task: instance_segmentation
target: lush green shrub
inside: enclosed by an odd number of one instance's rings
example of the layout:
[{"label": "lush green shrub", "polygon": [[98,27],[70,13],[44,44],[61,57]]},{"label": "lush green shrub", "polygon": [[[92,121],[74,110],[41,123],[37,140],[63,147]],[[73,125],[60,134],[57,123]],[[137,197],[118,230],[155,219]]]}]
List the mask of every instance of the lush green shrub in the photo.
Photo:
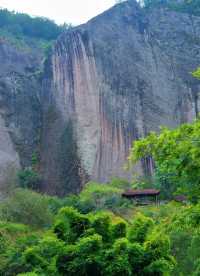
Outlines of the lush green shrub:
[{"label": "lush green shrub", "polygon": [[131,276],[131,268],[128,259],[128,255],[126,254],[122,255],[116,254],[116,256],[114,251],[107,251],[106,254],[107,259],[104,259],[104,265],[105,263],[104,270],[104,275],[120,276],[122,275],[127,276]]},{"label": "lush green shrub", "polygon": [[40,187],[41,179],[39,175],[36,171],[31,168],[26,168],[26,169],[19,171],[18,174],[19,184],[21,188],[27,188],[35,190],[38,190]]},{"label": "lush green shrub", "polygon": [[32,271],[32,270],[36,270],[42,274],[43,272],[47,275],[56,275],[57,272],[56,263],[57,256],[62,253],[65,248],[65,244],[64,243],[53,236],[45,236],[44,238],[39,241],[37,245],[30,247],[27,248],[24,252],[22,256],[25,265]]},{"label": "lush green shrub", "polygon": [[102,184],[93,182],[89,182],[84,188],[82,192],[80,193],[79,200],[78,204],[76,206],[82,213],[86,213],[97,210],[110,210],[118,214],[126,210],[130,205],[130,201],[126,199],[121,196],[123,189],[118,187],[118,184]]},{"label": "lush green shrub", "polygon": [[190,269],[193,265],[195,270],[196,265],[197,267],[196,260],[200,260],[200,249],[199,251],[200,245],[200,229],[198,229],[196,233],[192,236],[190,245],[187,251],[187,255],[189,260],[190,267]]},{"label": "lush green shrub", "polygon": [[169,254],[170,250],[170,242],[169,237],[163,234],[164,233],[159,233],[155,234],[155,233],[145,242],[144,247],[145,245],[145,250],[147,251],[152,260],[157,260],[167,256]]},{"label": "lush green shrub", "polygon": [[111,186],[115,188],[126,190],[124,189],[130,189],[132,186],[131,182],[125,179],[117,178],[112,178],[110,183],[108,184]]},{"label": "lush green shrub", "polygon": [[0,220],[0,254],[4,254],[6,251],[8,246],[12,243],[12,244],[14,243],[13,238],[14,236],[16,240],[21,235],[23,235],[29,233],[30,229],[26,226],[21,224],[17,224],[2,222]]},{"label": "lush green shrub", "polygon": [[[30,230],[21,226],[9,226],[9,233],[13,233],[22,227],[23,235],[18,237],[13,241],[9,239],[6,243],[6,235],[2,240],[0,234],[0,244],[4,249],[0,256],[0,274],[6,271],[7,275],[16,275],[22,273],[35,273],[39,275],[49,276],[60,275],[101,276],[108,275],[112,276],[121,275],[155,275],[163,275],[169,272],[174,267],[173,259],[170,254],[170,245],[168,239],[165,235],[155,235],[156,231],[154,224],[150,222],[148,218],[140,216],[140,220],[135,216],[135,228],[133,227],[134,223],[131,226],[122,219],[109,212],[100,212],[84,215],[80,213],[72,207],[64,207],[59,212],[54,223],[51,231],[45,232],[41,235],[29,235]],[[129,241],[126,237],[130,227],[134,237],[134,243],[129,237]],[[5,225],[1,229],[7,229]],[[140,238],[135,243],[138,236]],[[144,234],[141,239],[141,233]],[[136,232],[134,235],[134,228]]]},{"label": "lush green shrub", "polygon": [[74,271],[73,264],[73,260],[77,257],[76,246],[74,245],[68,245],[58,257],[56,261],[56,265],[59,275],[75,275],[76,273],[76,271]]},{"label": "lush green shrub", "polygon": [[131,272],[131,266],[129,261],[128,248],[129,243],[128,240],[124,239],[119,239],[114,242],[113,247],[105,252],[105,256],[103,260],[104,266],[104,274],[102,275],[111,275],[115,276],[120,275],[132,275]]},{"label": "lush green shrub", "polygon": [[100,268],[100,264],[98,259],[100,255],[101,251],[103,247],[102,238],[99,234],[95,234],[88,237],[81,238],[79,242],[77,244],[77,250],[78,256],[75,261],[77,270],[81,271],[82,275],[99,275],[101,270]]},{"label": "lush green shrub", "polygon": [[38,267],[43,269],[47,267],[48,264],[45,259],[40,256],[37,252],[35,247],[31,247],[27,248],[23,254],[24,263],[28,264],[29,269],[35,268],[39,268]]},{"label": "lush green shrub", "polygon": [[199,215],[199,205],[194,206],[179,206],[178,211],[177,208],[172,216],[168,218],[168,223],[163,227],[169,236],[171,245],[171,252],[175,258],[177,263],[173,271],[173,275],[189,274],[193,271],[198,271],[198,266],[197,262],[200,256],[199,253],[199,234],[200,230]]},{"label": "lush green shrub", "polygon": [[130,243],[128,247],[128,250],[129,262],[131,266],[132,274],[135,275],[142,275],[142,272],[146,264],[148,263],[146,259],[146,253],[144,249],[143,245],[142,245],[138,243]]},{"label": "lush green shrub", "polygon": [[[151,233],[150,240],[148,239],[147,234],[150,229],[154,227],[152,220],[141,215],[135,218],[137,227],[131,229],[132,233],[136,232],[134,236],[134,242],[126,239],[127,231],[127,223],[121,219],[116,217],[109,213],[105,212],[100,212],[95,214],[83,215],[89,219],[88,228],[84,230],[83,234],[74,236],[73,239],[74,244],[66,247],[63,253],[60,254],[57,260],[57,269],[61,275],[143,275],[146,270],[151,276],[154,270],[155,273],[159,272],[161,276],[172,269],[174,265],[173,259],[170,255],[170,245],[168,242],[168,237],[159,238]],[[81,215],[73,209],[68,209],[63,212],[65,213],[69,213],[69,220]],[[60,216],[60,222],[64,219],[66,222],[67,216]],[[140,244],[135,241],[139,237]],[[65,228],[64,233],[68,232]],[[156,257],[160,260],[157,262]]]},{"label": "lush green shrub", "polygon": [[28,233],[30,230],[30,228],[26,225],[14,223],[10,223],[2,221],[0,221],[0,230],[2,234],[2,232],[6,233],[11,236],[13,235],[15,236],[22,233]]},{"label": "lush green shrub", "polygon": [[29,271],[29,267],[30,266],[25,263],[24,264],[23,254],[24,250],[38,243],[39,238],[38,234],[31,233],[31,231],[28,233],[20,231],[20,234],[18,231],[16,234],[12,234],[12,236],[6,236],[7,240],[7,242],[4,246],[4,250],[0,252],[0,275],[6,275],[10,276]]},{"label": "lush green shrub", "polygon": [[123,219],[119,218],[117,220],[113,222],[110,228],[112,238],[115,240],[121,238],[125,237],[127,232],[127,224]]},{"label": "lush green shrub", "polygon": [[73,246],[68,246],[64,252],[60,254],[60,255],[57,260],[57,267],[60,274],[61,275],[97,275],[97,276],[102,274],[99,273],[101,272],[100,265],[99,256],[103,245],[101,236],[100,236],[96,234],[89,237],[87,237],[81,238],[77,244]]},{"label": "lush green shrub", "polygon": [[143,243],[146,239],[148,232],[152,229],[153,225],[153,220],[150,218],[143,215],[139,213],[134,219],[132,224],[131,225],[129,229],[128,237],[131,242],[136,242]]},{"label": "lush green shrub", "polygon": [[110,240],[110,232],[111,218],[109,213],[103,212],[99,212],[101,213],[98,213],[93,216],[92,217],[91,222],[91,226],[95,231],[97,234],[101,235],[104,241],[107,242]]},{"label": "lush green shrub", "polygon": [[48,201],[48,197],[26,189],[16,189],[10,197],[4,200],[0,205],[0,219],[13,222],[17,222],[32,226],[37,228],[48,227],[52,223],[53,217],[52,213],[49,209]]},{"label": "lush green shrub", "polygon": [[146,267],[144,271],[145,275],[149,275],[155,276],[155,275],[159,276],[166,275],[170,275],[169,272],[171,272],[173,270],[174,266],[174,261],[170,262],[167,260],[162,258],[157,260],[156,260],[151,263],[148,267]]},{"label": "lush green shrub", "polygon": [[76,210],[71,207],[65,207],[60,210],[55,223],[54,226],[54,232],[57,234],[58,238],[67,241],[71,243],[75,242],[77,238],[83,235],[84,231],[89,228],[89,219],[85,216],[81,214]]},{"label": "lush green shrub", "polygon": [[196,276],[200,275],[200,259],[196,259],[195,262],[195,268],[196,266],[194,273],[191,275]]},{"label": "lush green shrub", "polygon": [[89,211],[95,210],[102,209],[105,205],[106,200],[116,194],[120,194],[120,190],[118,188],[114,188],[108,185],[96,183],[94,182],[89,182],[84,188],[80,195],[80,204],[88,204],[88,202],[90,207],[91,205],[91,210]]},{"label": "lush green shrub", "polygon": [[150,155],[154,160],[159,176],[163,176],[164,180],[161,184],[160,188],[165,192],[167,187],[170,185],[170,190],[174,193],[181,193],[187,195],[191,201],[197,203],[200,195],[200,161],[199,157],[200,153],[200,149],[198,141],[200,134],[200,120],[196,120],[191,124],[184,124],[176,129],[171,130],[165,127],[162,128],[160,133],[151,132],[147,137],[134,142],[129,158],[131,163],[135,164],[143,158],[149,158]]}]

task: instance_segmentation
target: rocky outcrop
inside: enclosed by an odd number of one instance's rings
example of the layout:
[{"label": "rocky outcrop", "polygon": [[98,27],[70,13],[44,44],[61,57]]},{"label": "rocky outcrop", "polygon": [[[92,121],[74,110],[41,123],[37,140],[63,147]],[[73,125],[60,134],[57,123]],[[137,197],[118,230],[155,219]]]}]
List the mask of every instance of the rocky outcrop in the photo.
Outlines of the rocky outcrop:
[{"label": "rocky outcrop", "polygon": [[[63,34],[56,43],[52,53],[43,87],[43,98],[45,98],[44,113],[44,125],[48,125],[43,134],[43,141],[48,141],[48,146],[43,149],[43,171],[47,183],[58,191],[60,182],[67,189],[71,187],[69,175],[76,175],[72,190],[79,190],[78,180],[83,183],[86,178],[106,182],[113,176],[130,177],[131,173],[124,171],[124,166],[132,141],[147,134],[152,130],[158,130],[161,125],[174,127],[186,121],[190,121],[195,118],[199,110],[199,88],[197,83],[190,74],[200,63],[200,18],[163,9],[144,10],[134,1],[128,1],[118,5],[82,26],[73,29]],[[136,169],[140,172],[148,171],[151,167],[151,163],[146,160]],[[71,128],[71,139],[61,140],[69,124]],[[49,113],[53,111],[55,116],[53,122],[49,122]],[[69,156],[73,153],[65,149],[69,148],[75,147],[73,154],[73,163]],[[66,154],[65,163],[61,161],[60,151]],[[65,170],[64,174],[59,172]]]},{"label": "rocky outcrop", "polygon": [[22,49],[12,45],[5,40],[1,40],[0,43],[0,120],[0,188],[8,183],[12,174],[22,166],[29,166],[31,162],[31,156],[38,148],[40,135],[41,121],[40,88],[38,76],[38,72],[41,67],[41,57],[39,53],[33,53],[23,48]]}]

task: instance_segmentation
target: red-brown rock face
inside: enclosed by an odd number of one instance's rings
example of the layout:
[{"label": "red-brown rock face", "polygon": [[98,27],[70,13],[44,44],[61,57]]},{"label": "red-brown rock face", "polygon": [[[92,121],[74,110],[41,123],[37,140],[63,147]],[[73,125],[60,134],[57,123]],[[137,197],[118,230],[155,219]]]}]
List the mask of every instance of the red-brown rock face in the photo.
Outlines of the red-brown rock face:
[{"label": "red-brown rock face", "polygon": [[[73,29],[62,35],[55,45],[43,85],[44,120],[42,156],[43,160],[43,172],[47,185],[45,189],[57,193],[80,190],[80,184],[90,179],[106,182],[111,178],[115,176],[130,178],[131,173],[124,171],[124,166],[132,141],[147,134],[150,130],[158,130],[161,125],[174,127],[185,121],[191,121],[196,115],[199,110],[198,87],[189,72],[195,69],[200,62],[200,47],[196,38],[200,33],[200,18],[192,18],[188,15],[162,10],[156,10],[149,12],[145,12],[132,0],[115,7],[84,25]],[[145,163],[136,169],[141,172],[150,168],[151,164]],[[187,39],[190,33],[194,36],[192,41]]]}]

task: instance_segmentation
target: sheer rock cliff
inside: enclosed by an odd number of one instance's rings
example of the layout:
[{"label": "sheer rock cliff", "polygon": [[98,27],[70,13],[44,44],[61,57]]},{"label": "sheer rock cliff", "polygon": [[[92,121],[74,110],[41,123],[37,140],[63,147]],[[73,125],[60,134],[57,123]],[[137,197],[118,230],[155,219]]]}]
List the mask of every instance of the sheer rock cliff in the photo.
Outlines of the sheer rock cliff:
[{"label": "sheer rock cliff", "polygon": [[[30,103],[24,104],[20,114],[24,114],[18,122],[20,127],[16,129],[16,119],[9,118],[7,130],[3,136],[10,136],[6,140],[11,146],[5,146],[8,151],[8,155],[18,163],[26,159],[16,146],[16,134],[20,131],[22,139],[19,145],[35,145],[32,139],[40,128],[40,139],[41,171],[44,180],[43,189],[49,193],[62,195],[68,192],[78,192],[82,186],[90,179],[105,182],[114,176],[130,178],[132,172],[124,171],[124,166],[133,140],[146,135],[152,130],[159,131],[160,125],[166,125],[173,128],[184,122],[190,122],[197,116],[200,107],[199,94],[200,89],[199,82],[191,76],[191,72],[200,65],[200,18],[186,14],[174,12],[164,8],[147,10],[142,9],[135,1],[130,0],[114,7],[85,24],[69,30],[62,34],[56,42],[46,63],[43,78],[40,84],[35,80],[28,83],[40,87],[34,91],[26,87],[26,80],[20,93],[24,93],[26,88],[26,99],[32,103],[31,96],[35,99],[40,112],[35,112],[35,107],[30,109],[32,113],[25,118],[26,110]],[[135,169],[140,173],[149,173],[152,169],[151,160],[145,160]],[[13,102],[9,105],[11,110],[17,105]],[[30,130],[27,140],[24,129]],[[0,127],[4,131],[5,117]],[[16,99],[20,99],[20,95],[16,95]],[[35,93],[41,90],[39,96]]]},{"label": "sheer rock cliff", "polygon": [[0,187],[9,184],[13,179],[15,173],[20,167],[31,166],[31,156],[38,148],[40,136],[41,122],[41,110],[40,95],[41,86],[37,73],[41,68],[41,56],[37,51],[36,53],[16,47],[5,40],[1,39],[0,42]]}]

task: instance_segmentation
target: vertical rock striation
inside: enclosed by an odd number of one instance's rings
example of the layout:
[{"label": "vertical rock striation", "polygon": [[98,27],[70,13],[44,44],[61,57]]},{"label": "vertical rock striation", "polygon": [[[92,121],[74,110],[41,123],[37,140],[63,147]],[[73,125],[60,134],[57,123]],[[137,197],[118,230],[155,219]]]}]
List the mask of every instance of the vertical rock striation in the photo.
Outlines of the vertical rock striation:
[{"label": "vertical rock striation", "polygon": [[[90,21],[86,24],[71,30],[63,34],[56,43],[49,61],[49,71],[44,81],[43,97],[47,97],[43,114],[48,114],[49,107],[53,107],[57,117],[50,127],[50,133],[45,128],[44,135],[44,141],[48,140],[48,146],[43,155],[44,159],[43,165],[47,183],[52,182],[52,186],[63,181],[62,190],[79,190],[78,180],[82,183],[87,179],[91,179],[106,182],[113,176],[130,177],[130,173],[123,170],[132,141],[147,134],[152,130],[158,131],[161,125],[175,127],[181,123],[194,120],[199,110],[199,92],[198,82],[192,79],[190,73],[200,64],[200,43],[199,39],[200,31],[200,18],[195,17],[162,9],[156,9],[149,11],[143,11],[135,1],[129,1],[118,5]],[[63,132],[69,122],[73,133],[73,144],[67,139],[62,145],[62,151],[75,143],[73,162],[69,161],[71,153],[65,151],[68,157],[63,164],[59,155],[60,140]],[[152,169],[152,163],[146,160],[136,169],[140,172],[147,172]],[[71,185],[71,177],[76,174],[75,182]],[[51,159],[51,169],[46,161]],[[63,170],[65,166],[65,174],[57,173]],[[66,166],[67,161],[71,162],[71,166]],[[59,185],[55,190],[59,189]]]}]

